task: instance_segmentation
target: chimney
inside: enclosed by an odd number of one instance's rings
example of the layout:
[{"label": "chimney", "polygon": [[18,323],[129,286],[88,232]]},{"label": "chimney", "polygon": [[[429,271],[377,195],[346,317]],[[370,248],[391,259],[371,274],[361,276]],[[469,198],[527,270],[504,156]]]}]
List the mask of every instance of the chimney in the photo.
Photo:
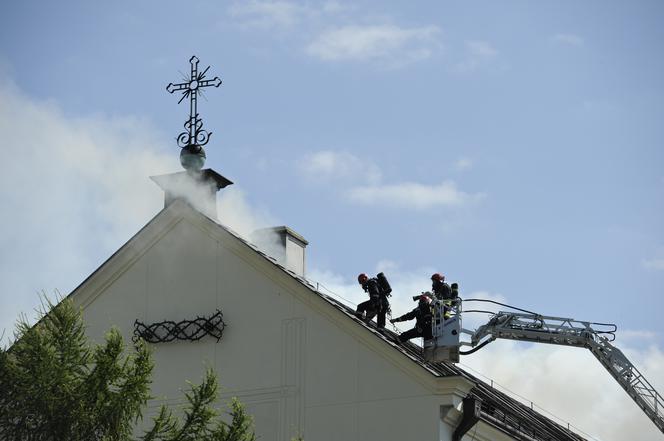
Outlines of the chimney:
[{"label": "chimney", "polygon": [[277,262],[298,275],[304,277],[306,268],[305,261],[305,249],[308,244],[307,240],[299,234],[287,226],[278,226],[254,231],[251,236],[254,242],[269,255],[275,258]]},{"label": "chimney", "polygon": [[176,200],[181,199],[188,203],[193,207],[209,217],[213,219],[217,220],[217,214],[216,193],[221,189],[233,184],[231,181],[211,169],[205,169],[200,171],[192,170],[150,177],[164,192],[165,196],[164,201],[164,207],[167,207]]}]

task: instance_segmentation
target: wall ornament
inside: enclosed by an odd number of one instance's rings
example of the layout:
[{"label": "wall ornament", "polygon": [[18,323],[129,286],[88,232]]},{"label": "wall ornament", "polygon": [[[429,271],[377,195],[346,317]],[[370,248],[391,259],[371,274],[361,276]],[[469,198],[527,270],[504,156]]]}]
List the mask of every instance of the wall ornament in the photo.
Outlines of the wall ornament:
[{"label": "wall ornament", "polygon": [[177,322],[168,320],[147,325],[141,322],[137,319],[134,324],[134,330],[132,340],[135,344],[140,338],[150,343],[158,343],[169,342],[177,340],[197,341],[208,335],[220,340],[226,325],[223,320],[223,313],[217,309],[215,314],[209,317],[202,317],[198,316],[192,320],[184,320]]}]

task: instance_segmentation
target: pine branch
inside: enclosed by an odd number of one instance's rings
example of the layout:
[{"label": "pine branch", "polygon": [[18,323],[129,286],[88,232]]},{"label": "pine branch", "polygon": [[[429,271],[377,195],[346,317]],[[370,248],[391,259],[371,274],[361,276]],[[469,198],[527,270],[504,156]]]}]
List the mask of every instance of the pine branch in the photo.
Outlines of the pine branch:
[{"label": "pine branch", "polygon": [[[47,302],[39,322],[31,327],[24,318],[16,325],[16,341],[10,349],[0,348],[0,439],[23,441],[130,441],[136,423],[143,419],[143,410],[149,398],[152,371],[154,366],[150,350],[142,341],[128,350],[118,329],[110,329],[102,345],[91,345],[87,338],[80,311],[66,298],[56,306]],[[228,413],[231,423],[223,422],[214,406],[218,393],[217,378],[209,369],[200,385],[193,385],[185,395],[187,401],[182,422],[166,406],[162,406],[150,429],[140,439],[144,441],[255,441],[252,420],[237,399],[232,400]]]}]

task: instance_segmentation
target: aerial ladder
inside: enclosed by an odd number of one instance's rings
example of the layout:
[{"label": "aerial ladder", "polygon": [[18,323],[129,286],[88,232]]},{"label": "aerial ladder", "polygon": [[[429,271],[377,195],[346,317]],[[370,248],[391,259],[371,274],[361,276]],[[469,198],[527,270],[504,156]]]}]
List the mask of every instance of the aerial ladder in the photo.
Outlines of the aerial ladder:
[{"label": "aerial ladder", "polygon": [[[424,341],[423,351],[425,359],[432,362],[459,362],[459,356],[471,354],[498,338],[585,348],[589,349],[592,353],[634,401],[664,434],[664,399],[618,348],[611,344],[615,339],[616,325],[612,324],[589,322],[566,318],[546,316],[517,308],[518,312],[504,311],[493,313],[487,323],[472,331],[462,328],[462,300],[458,298],[453,300],[433,300],[434,316],[432,338]],[[465,301],[475,301],[495,303],[504,306],[510,306],[495,301],[483,299],[468,299]],[[461,334],[470,335],[470,341],[461,341]],[[460,350],[460,346],[469,346],[473,348],[465,352]],[[470,312],[489,312],[487,311],[466,311]]]}]

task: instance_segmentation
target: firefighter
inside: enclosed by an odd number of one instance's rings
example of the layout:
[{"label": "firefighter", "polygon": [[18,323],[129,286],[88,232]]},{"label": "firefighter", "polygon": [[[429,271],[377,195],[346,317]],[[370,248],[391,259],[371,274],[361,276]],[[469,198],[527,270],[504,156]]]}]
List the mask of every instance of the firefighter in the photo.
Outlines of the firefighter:
[{"label": "firefighter", "polygon": [[386,322],[386,315],[390,310],[388,298],[391,292],[391,289],[383,273],[379,273],[375,278],[370,278],[364,273],[358,274],[358,282],[362,287],[364,291],[368,293],[370,298],[366,301],[359,304],[355,313],[357,317],[363,319],[368,322],[375,316],[377,316],[377,329],[383,330]]},{"label": "firefighter", "polygon": [[399,341],[403,343],[412,338],[422,337],[426,340],[433,338],[432,333],[432,318],[431,299],[430,294],[424,292],[421,296],[414,297],[418,299],[418,306],[410,312],[403,315],[397,318],[390,320],[391,323],[406,321],[416,319],[415,327],[409,330],[404,332],[399,335]]},{"label": "firefighter", "polygon": [[438,300],[451,300],[452,296],[451,288],[445,281],[445,277],[439,273],[435,273],[431,276],[432,286],[432,290],[434,294]]},{"label": "firefighter", "polygon": [[458,283],[453,283],[449,286],[451,286],[451,297],[453,301],[459,297],[459,290]]},{"label": "firefighter", "polygon": [[444,318],[446,319],[450,318],[451,314],[450,309],[451,311],[452,301],[453,295],[451,287],[445,282],[445,277],[439,273],[435,273],[431,276],[432,284],[432,290],[436,298],[444,303]]}]

